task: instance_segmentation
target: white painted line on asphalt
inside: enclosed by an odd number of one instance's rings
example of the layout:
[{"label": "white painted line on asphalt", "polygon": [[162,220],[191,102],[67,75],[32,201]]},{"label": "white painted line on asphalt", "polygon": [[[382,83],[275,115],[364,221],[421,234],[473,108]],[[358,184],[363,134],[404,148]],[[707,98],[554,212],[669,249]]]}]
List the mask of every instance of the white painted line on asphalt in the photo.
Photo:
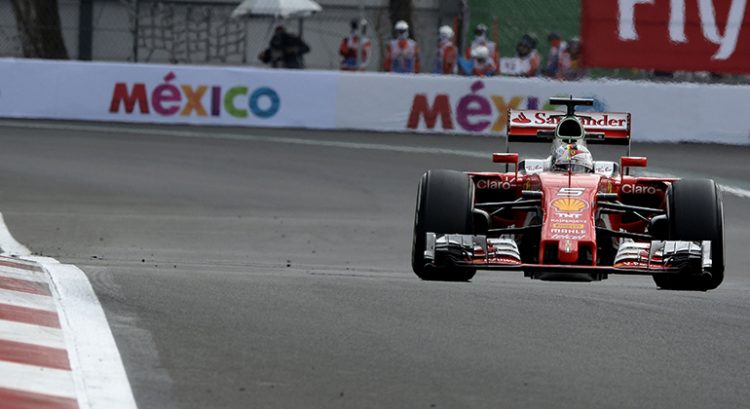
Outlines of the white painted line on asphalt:
[{"label": "white painted line on asphalt", "polygon": [[9,389],[25,391],[45,395],[51,395],[75,399],[75,389],[72,375],[70,371],[35,366],[4,361],[0,361],[0,387]]},{"label": "white painted line on asphalt", "polygon": [[741,198],[750,199],[750,190],[743,189],[737,187],[719,184],[719,189],[726,193],[728,193],[732,195],[737,196]]},{"label": "white painted line on asphalt", "polygon": [[107,133],[115,133],[141,135],[173,136],[191,138],[233,140],[299,145],[371,150],[408,153],[455,155],[491,159],[491,153],[474,151],[424,147],[416,147],[353,142],[315,140],[300,138],[263,136],[212,130],[207,132],[129,127],[115,127],[103,125],[46,124],[10,120],[0,122],[0,126],[8,126],[31,129],[60,130]]},{"label": "white painted line on asphalt", "polygon": [[0,289],[0,303],[21,307],[57,312],[57,308],[54,299],[51,297],[14,291],[12,290]]},{"label": "white painted line on asphalt", "polygon": [[[272,143],[353,149],[385,151],[407,153],[447,155],[488,159],[490,154],[486,152],[440,148],[403,146],[380,144],[316,140],[300,138],[276,137],[225,132],[213,129],[209,132],[145,128],[141,127],[117,127],[101,125],[52,124],[42,123],[32,123],[15,120],[0,121],[0,126],[8,126],[20,128],[52,130],[60,129],[65,130],[87,132],[115,133],[141,135],[149,134],[151,135],[209,139],[239,140]],[[743,198],[750,198],[750,190],[731,185],[719,183],[719,187],[725,192]]]},{"label": "white painted line on asphalt", "polygon": [[[750,190],[741,188],[734,186],[717,182],[718,187],[722,192],[727,193],[741,198],[750,199]],[[661,172],[660,171],[654,172],[648,171],[643,173],[647,176],[661,178],[679,178],[680,176],[671,173]],[[701,175],[690,175],[692,177],[699,176]]]},{"label": "white painted line on asphalt", "polygon": [[0,339],[10,341],[47,347],[61,349],[66,349],[66,344],[63,332],[59,329],[36,325],[4,320],[0,320]]}]

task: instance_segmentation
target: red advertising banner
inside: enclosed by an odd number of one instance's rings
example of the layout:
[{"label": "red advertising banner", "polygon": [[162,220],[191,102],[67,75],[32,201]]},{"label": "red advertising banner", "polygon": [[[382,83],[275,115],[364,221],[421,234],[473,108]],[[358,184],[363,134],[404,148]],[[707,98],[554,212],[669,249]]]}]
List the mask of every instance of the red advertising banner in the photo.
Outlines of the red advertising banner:
[{"label": "red advertising banner", "polygon": [[582,28],[583,62],[588,67],[627,67],[665,71],[707,71],[719,73],[750,73],[750,11],[749,0],[582,0]]}]

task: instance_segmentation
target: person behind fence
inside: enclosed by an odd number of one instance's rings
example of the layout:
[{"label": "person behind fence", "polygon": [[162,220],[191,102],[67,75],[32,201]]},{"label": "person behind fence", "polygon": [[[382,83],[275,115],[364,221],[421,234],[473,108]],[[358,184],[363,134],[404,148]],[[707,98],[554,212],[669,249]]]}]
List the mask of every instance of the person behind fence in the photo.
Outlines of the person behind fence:
[{"label": "person behind fence", "polygon": [[565,80],[577,80],[582,78],[587,75],[588,71],[581,65],[581,43],[579,37],[573,37],[568,43],[568,45],[564,51],[560,54],[559,68],[557,78]]},{"label": "person behind fence", "polygon": [[481,46],[486,47],[496,67],[499,66],[499,60],[500,58],[497,44],[488,38],[488,27],[484,24],[478,24],[474,32],[474,38],[470,46],[465,51],[465,58],[468,60],[472,60],[472,55],[475,48]]},{"label": "person behind fence", "polygon": [[282,68],[299,69],[304,68],[303,55],[310,51],[310,47],[298,36],[287,32],[284,26],[280,25],[275,28],[274,34],[270,40],[268,48],[261,52],[258,57],[260,61],[274,68]]},{"label": "person behind fence", "polygon": [[458,49],[457,48],[453,41],[454,33],[453,29],[449,26],[445,25],[439,28],[439,38],[437,47],[434,73],[441,74],[456,74],[457,70]]},{"label": "person behind fence", "polygon": [[340,45],[339,53],[342,57],[340,69],[347,71],[358,71],[366,69],[369,59],[371,48],[371,41],[366,35],[367,20],[363,20],[353,19],[350,24],[351,30],[349,35],[343,39]]},{"label": "person behind fence", "polygon": [[548,36],[549,50],[545,64],[542,73],[545,76],[553,78],[557,77],[560,61],[560,56],[567,46],[566,42],[563,41],[558,33],[552,32]]},{"label": "person behind fence", "polygon": [[416,41],[409,38],[409,25],[405,21],[401,20],[394,25],[395,37],[386,44],[386,52],[384,66],[385,71],[397,73],[416,73],[420,71],[419,49]]},{"label": "person behind fence", "polygon": [[479,45],[472,52],[473,69],[472,73],[474,76],[485,77],[493,76],[497,74],[497,67],[490,55],[490,51],[487,47]]},{"label": "person behind fence", "polygon": [[518,43],[516,49],[516,56],[523,66],[527,66],[529,69],[522,73],[521,76],[532,77],[538,75],[541,62],[541,58],[537,50],[536,51],[537,42],[536,38],[530,34],[524,34]]}]

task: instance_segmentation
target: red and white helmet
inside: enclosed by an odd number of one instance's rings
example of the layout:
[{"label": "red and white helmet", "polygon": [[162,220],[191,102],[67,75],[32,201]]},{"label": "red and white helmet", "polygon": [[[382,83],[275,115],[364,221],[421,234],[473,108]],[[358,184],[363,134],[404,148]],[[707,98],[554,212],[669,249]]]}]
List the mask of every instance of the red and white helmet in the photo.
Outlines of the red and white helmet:
[{"label": "red and white helmet", "polygon": [[580,144],[562,144],[556,148],[552,156],[552,170],[570,170],[577,173],[591,173],[594,169],[593,158],[589,150],[584,146]]}]

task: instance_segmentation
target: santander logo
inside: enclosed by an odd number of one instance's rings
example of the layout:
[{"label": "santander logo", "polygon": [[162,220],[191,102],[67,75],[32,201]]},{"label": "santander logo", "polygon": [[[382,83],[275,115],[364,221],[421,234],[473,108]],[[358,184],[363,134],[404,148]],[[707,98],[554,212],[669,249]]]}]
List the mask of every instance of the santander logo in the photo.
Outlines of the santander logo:
[{"label": "santander logo", "polygon": [[517,117],[512,120],[512,122],[517,123],[526,124],[531,122],[531,120],[526,117],[522,111]]}]

